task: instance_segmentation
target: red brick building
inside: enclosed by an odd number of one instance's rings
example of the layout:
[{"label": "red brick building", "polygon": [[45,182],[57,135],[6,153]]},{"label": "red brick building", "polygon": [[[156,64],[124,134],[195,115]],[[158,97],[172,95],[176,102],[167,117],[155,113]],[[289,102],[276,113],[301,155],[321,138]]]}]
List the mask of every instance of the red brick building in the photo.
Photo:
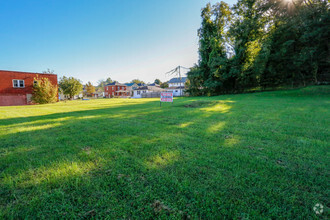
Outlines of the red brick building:
[{"label": "red brick building", "polygon": [[106,85],[105,86],[104,90],[105,94],[105,96],[109,98],[114,97],[126,97],[130,95],[126,85],[115,82],[114,83],[110,83]]},{"label": "red brick building", "polygon": [[57,78],[57,74],[52,74],[30,73],[26,72],[8,71],[0,70],[0,106],[19,105],[23,105],[30,104],[32,95],[33,88],[34,78],[48,78],[53,85],[58,85]]}]

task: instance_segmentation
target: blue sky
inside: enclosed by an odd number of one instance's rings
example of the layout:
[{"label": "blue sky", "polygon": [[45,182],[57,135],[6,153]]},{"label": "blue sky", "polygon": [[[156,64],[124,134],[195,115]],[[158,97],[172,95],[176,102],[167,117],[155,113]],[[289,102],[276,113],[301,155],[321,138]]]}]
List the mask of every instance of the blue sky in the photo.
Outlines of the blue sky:
[{"label": "blue sky", "polygon": [[[84,82],[90,81],[95,84],[98,80],[110,77],[121,82],[127,82],[133,79],[138,78],[147,82],[153,82],[156,77],[163,81],[168,80],[171,76],[164,76],[166,72],[179,65],[190,67],[198,60],[198,43],[197,30],[201,24],[200,11],[208,2],[214,3],[218,1],[194,0],[168,0],[164,1],[156,0],[38,0],[0,0],[0,69],[33,72],[41,72],[49,68],[54,71],[60,77],[64,75],[76,77]],[[236,0],[225,0],[228,4],[234,4]]]}]

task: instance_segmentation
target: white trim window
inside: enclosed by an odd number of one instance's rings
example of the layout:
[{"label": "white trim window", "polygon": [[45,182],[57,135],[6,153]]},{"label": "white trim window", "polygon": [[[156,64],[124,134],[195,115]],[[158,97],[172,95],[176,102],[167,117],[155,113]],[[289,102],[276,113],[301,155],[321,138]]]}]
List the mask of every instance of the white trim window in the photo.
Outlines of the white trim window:
[{"label": "white trim window", "polygon": [[140,91],[137,91],[137,95],[140,95]]},{"label": "white trim window", "polygon": [[13,82],[13,88],[24,88],[25,86],[24,80],[20,80],[14,79]]}]

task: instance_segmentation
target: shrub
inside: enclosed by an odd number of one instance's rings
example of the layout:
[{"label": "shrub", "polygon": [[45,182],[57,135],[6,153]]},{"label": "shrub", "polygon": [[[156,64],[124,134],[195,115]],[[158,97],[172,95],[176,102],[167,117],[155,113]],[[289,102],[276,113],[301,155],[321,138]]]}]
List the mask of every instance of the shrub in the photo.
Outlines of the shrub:
[{"label": "shrub", "polygon": [[58,98],[57,97],[58,91],[58,87],[57,85],[53,85],[48,78],[44,78],[38,79],[35,78],[34,81],[33,90],[32,101],[35,103],[41,104],[52,103],[57,102]]}]

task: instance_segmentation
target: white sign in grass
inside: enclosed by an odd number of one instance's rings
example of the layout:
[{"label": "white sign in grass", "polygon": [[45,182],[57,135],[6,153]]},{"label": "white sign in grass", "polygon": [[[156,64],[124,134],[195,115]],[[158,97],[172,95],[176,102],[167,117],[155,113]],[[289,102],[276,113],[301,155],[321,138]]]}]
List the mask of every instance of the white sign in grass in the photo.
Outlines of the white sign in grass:
[{"label": "white sign in grass", "polygon": [[169,102],[173,103],[173,93],[171,92],[161,92],[160,101],[160,105],[161,107],[161,103],[164,102]]}]

